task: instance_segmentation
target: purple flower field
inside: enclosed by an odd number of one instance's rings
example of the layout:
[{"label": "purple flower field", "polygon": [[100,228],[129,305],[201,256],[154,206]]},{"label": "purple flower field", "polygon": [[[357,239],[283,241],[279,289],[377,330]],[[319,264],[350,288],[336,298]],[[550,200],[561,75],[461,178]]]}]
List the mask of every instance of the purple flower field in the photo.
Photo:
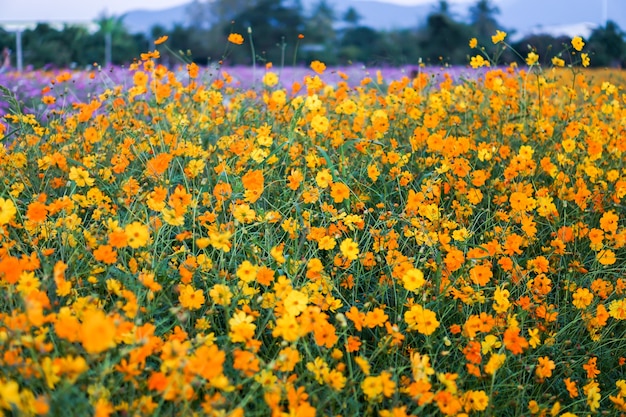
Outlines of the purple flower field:
[{"label": "purple flower field", "polygon": [[[114,67],[107,69],[95,69],[91,71],[45,70],[22,72],[8,72],[0,74],[0,86],[6,87],[21,103],[29,111],[40,114],[78,102],[89,102],[91,98],[117,86],[128,87],[133,84],[133,72],[126,67]],[[343,80],[351,86],[358,86],[364,78],[370,77],[377,83],[378,73],[382,78],[382,85],[411,76],[418,72],[429,74],[432,78],[432,83],[437,84],[445,79],[445,73],[456,80],[475,77],[484,73],[483,69],[475,69],[460,67],[449,67],[445,68],[410,66],[400,67],[370,68],[360,65],[328,68],[321,77],[327,85],[335,85]],[[315,72],[309,68],[299,67],[272,68],[268,70],[264,66],[252,67],[201,67],[199,79],[208,84],[217,79],[223,79],[226,72],[232,79],[228,86],[238,89],[246,89],[263,88],[262,78],[266,72],[271,71],[279,75],[279,85],[289,89],[294,82],[303,83],[306,76],[316,76]],[[0,113],[5,113],[9,108],[8,98],[0,95]],[[44,104],[41,99],[46,93],[56,98],[55,104]],[[185,82],[187,77],[185,68],[181,66],[176,73],[181,82]]]}]

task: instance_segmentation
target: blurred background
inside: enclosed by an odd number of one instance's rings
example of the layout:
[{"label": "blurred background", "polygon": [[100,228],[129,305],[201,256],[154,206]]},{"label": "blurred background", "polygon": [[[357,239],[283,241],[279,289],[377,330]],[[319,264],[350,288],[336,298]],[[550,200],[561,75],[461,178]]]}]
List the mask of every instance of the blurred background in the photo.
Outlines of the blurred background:
[{"label": "blurred background", "polygon": [[[551,58],[560,54],[568,63],[570,41],[573,36],[583,36],[592,66],[620,68],[626,67],[626,0],[298,0],[98,0],[84,1],[0,0],[0,47],[3,51],[1,71],[46,68],[84,68],[97,63],[101,65],[127,65],[142,52],[155,49],[154,40],[164,35],[169,37],[165,49],[160,48],[164,64],[171,66],[192,60],[202,66],[220,60],[229,65],[249,65],[253,58],[251,42],[254,46],[254,57],[257,63],[271,62],[277,66],[303,66],[319,59],[330,66],[360,64],[370,66],[439,65],[467,65],[470,55],[477,54],[467,44],[474,36],[490,55],[496,51],[490,37],[498,29],[507,32],[506,41],[524,56],[532,50],[539,54],[540,62],[550,65]],[[244,45],[235,47],[227,43],[226,38],[232,32],[241,33],[245,39]],[[521,57],[506,51],[500,62],[523,61]]]}]

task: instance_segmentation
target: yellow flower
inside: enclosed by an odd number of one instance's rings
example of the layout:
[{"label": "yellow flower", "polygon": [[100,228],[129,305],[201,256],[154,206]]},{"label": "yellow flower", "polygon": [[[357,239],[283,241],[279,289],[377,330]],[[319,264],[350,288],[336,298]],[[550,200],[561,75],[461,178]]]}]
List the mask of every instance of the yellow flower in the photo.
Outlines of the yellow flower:
[{"label": "yellow flower", "polygon": [[613,300],[609,305],[609,315],[614,318],[620,320],[626,320],[626,299]]},{"label": "yellow flower", "polygon": [[7,224],[12,221],[17,212],[17,210],[12,200],[8,199],[0,198],[0,225]]},{"label": "yellow flower", "polygon": [[534,52],[529,52],[525,61],[526,61],[527,65],[531,66],[538,62],[539,56]]},{"label": "yellow flower", "polygon": [[228,37],[228,41],[232,43],[237,45],[241,45],[244,41],[244,39],[240,34],[236,33],[230,33]]},{"label": "yellow flower", "polygon": [[228,306],[231,302],[233,294],[228,286],[223,284],[215,284],[209,292],[209,294],[214,303],[221,306]]},{"label": "yellow flower", "polygon": [[263,82],[266,86],[271,87],[272,87],[278,84],[279,79],[276,73],[270,71],[265,74],[263,78]]},{"label": "yellow flower", "polygon": [[475,69],[481,67],[486,66],[490,66],[490,65],[489,61],[485,60],[482,55],[478,55],[471,57],[470,62],[471,67]]},{"label": "yellow flower", "polygon": [[361,384],[362,391],[366,396],[369,402],[370,401],[380,397],[383,392],[383,384],[382,379],[378,376],[367,376]]},{"label": "yellow flower", "polygon": [[497,44],[503,41],[507,35],[507,33],[499,30],[496,30],[496,34],[491,37],[493,43],[496,44]]},{"label": "yellow flower", "polygon": [[572,46],[573,46],[576,51],[581,51],[583,48],[585,44],[581,37],[579,36],[575,36],[571,41]]},{"label": "yellow flower", "polygon": [[476,48],[478,43],[478,42],[476,38],[471,38],[469,42],[470,49],[471,48]]},{"label": "yellow flower", "polygon": [[418,304],[414,304],[410,310],[405,312],[404,319],[408,326],[409,330],[416,330],[420,333],[427,336],[432,334],[439,326],[440,322],[437,320],[435,312],[425,308]]},{"label": "yellow flower", "polygon": [[311,127],[318,133],[324,133],[328,130],[329,126],[329,122],[327,118],[324,116],[317,114],[319,115],[315,115],[311,121]]},{"label": "yellow flower", "polygon": [[148,241],[150,238],[150,234],[147,226],[139,222],[133,222],[125,227],[124,231],[126,235],[128,240],[127,242],[130,247],[134,248],[138,248],[147,245]]},{"label": "yellow flower", "polygon": [[341,254],[346,258],[350,260],[357,260],[359,253],[359,249],[358,244],[350,238],[346,238],[348,239],[343,240],[340,246]]},{"label": "yellow flower", "polygon": [[616,258],[615,254],[612,250],[608,249],[600,251],[596,255],[596,259],[600,264],[605,265],[612,265],[616,262]]},{"label": "yellow flower", "polygon": [[409,291],[414,291],[422,287],[425,283],[424,275],[422,271],[416,268],[411,268],[404,273],[402,277],[403,287]]},{"label": "yellow flower", "polygon": [[581,56],[582,63],[583,67],[587,67],[590,65],[590,61],[589,57],[587,53],[582,53]]},{"label": "yellow flower", "polygon": [[283,302],[284,306],[287,313],[291,316],[296,317],[305,310],[309,301],[308,296],[304,293],[298,290],[291,290]]},{"label": "yellow flower", "polygon": [[257,272],[258,268],[249,261],[245,259],[238,268],[236,272],[237,277],[244,283],[250,283],[256,279]]},{"label": "yellow flower", "polygon": [[91,179],[89,174],[86,170],[81,167],[70,167],[69,179],[75,182],[77,186],[81,187],[88,186],[92,186],[95,180],[92,177]]},{"label": "yellow flower", "polygon": [[565,63],[565,61],[564,60],[556,56],[552,58],[552,64],[557,67],[564,67]]}]

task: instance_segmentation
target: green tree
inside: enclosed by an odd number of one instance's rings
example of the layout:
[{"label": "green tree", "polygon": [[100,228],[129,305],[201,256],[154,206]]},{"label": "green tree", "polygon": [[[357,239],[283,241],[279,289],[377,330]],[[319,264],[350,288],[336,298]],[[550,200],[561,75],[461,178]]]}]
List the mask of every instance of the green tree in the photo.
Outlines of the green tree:
[{"label": "green tree", "polygon": [[600,26],[593,30],[588,40],[588,49],[592,52],[591,61],[591,66],[604,66],[619,67],[626,64],[626,51],[625,34],[615,22],[611,21],[607,21],[605,26]]},{"label": "green tree", "polygon": [[[138,39],[129,34],[123,22],[123,16],[109,16],[102,14],[95,22],[99,27],[98,31],[91,37],[89,44],[90,51],[89,54],[93,61],[101,63],[105,65],[114,64],[124,64],[130,62],[140,54],[145,51],[145,44],[138,44]],[[99,54],[98,49],[101,51]]]},{"label": "green tree", "polygon": [[337,63],[337,34],[334,27],[336,19],[336,12],[330,3],[326,0],[319,0],[313,4],[312,12],[306,20],[304,32],[306,36],[305,41],[304,53],[303,55],[306,61],[310,61],[314,59],[318,59],[332,65]]},{"label": "green tree", "polygon": [[[291,53],[299,34],[304,30],[304,20],[296,5],[285,5],[282,0],[261,0],[253,7],[242,11],[234,17],[232,27],[225,27],[222,34],[226,35],[232,31],[240,33],[245,36],[248,32],[248,27],[251,30],[255,47],[256,60],[269,61],[275,63],[280,63],[284,56]],[[231,63],[241,64],[251,62],[250,52],[244,48],[235,48],[229,58]]]},{"label": "green tree", "polygon": [[[516,61],[521,64],[528,53],[532,51],[539,55],[539,63],[550,67],[552,58],[561,54],[567,47],[571,38],[565,36],[555,37],[548,34],[534,34],[525,37],[512,45],[513,49],[519,53],[521,57],[507,51],[503,57],[504,62]],[[569,58],[564,55],[560,57],[566,60]]]},{"label": "green tree", "polygon": [[465,64],[467,61],[467,41],[470,36],[470,27],[453,19],[447,0],[440,0],[438,9],[428,15],[425,26],[420,28],[417,43],[422,51],[424,60],[430,64],[438,64],[443,62],[451,64]]},{"label": "green tree", "polygon": [[381,34],[372,28],[365,26],[359,26],[346,29],[341,40],[339,54],[339,59],[344,63],[355,63],[357,62],[367,64],[371,63],[374,59],[374,54],[373,47],[379,43],[381,39]]},{"label": "green tree", "polygon": [[481,45],[485,45],[489,44],[490,36],[494,34],[499,27],[496,17],[495,16],[501,12],[497,6],[493,5],[491,0],[478,0],[474,5],[470,7],[469,12],[470,22]]},{"label": "green tree", "polygon": [[346,11],[343,16],[343,21],[349,25],[350,27],[354,27],[358,26],[360,21],[361,21],[362,17],[354,7],[350,6]]}]

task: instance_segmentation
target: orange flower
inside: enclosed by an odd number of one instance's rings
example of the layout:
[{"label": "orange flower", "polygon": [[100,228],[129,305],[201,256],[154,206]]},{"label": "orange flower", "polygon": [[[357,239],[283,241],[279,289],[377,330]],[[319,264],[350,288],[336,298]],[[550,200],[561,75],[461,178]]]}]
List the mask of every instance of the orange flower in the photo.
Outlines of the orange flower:
[{"label": "orange flower", "polygon": [[179,301],[182,307],[191,310],[196,310],[200,308],[204,305],[205,301],[205,297],[201,289],[196,290],[190,285],[183,285],[181,289],[179,297]]},{"label": "orange flower", "polygon": [[552,376],[552,372],[556,367],[555,363],[547,356],[543,356],[538,358],[538,364],[535,369],[535,373],[542,382],[546,378]]},{"label": "orange flower", "polygon": [[349,198],[350,194],[350,189],[345,184],[338,182],[331,184],[331,196],[336,203],[340,203]]},{"label": "orange flower", "polygon": [[172,156],[168,153],[160,153],[146,163],[146,167],[145,174],[150,177],[158,178],[166,171],[172,158]]},{"label": "orange flower", "polygon": [[508,328],[504,333],[504,344],[506,348],[514,354],[521,354],[529,345],[526,339],[519,335],[521,329],[517,328]]},{"label": "orange flower", "polygon": [[470,278],[474,284],[482,286],[486,285],[489,282],[493,275],[492,271],[490,266],[486,265],[478,265],[473,267],[470,271]]},{"label": "orange flower", "polygon": [[154,44],[157,45],[158,45],[162,44],[168,40],[168,36],[167,35],[163,35],[154,41]]},{"label": "orange flower", "polygon": [[326,65],[320,61],[316,60],[310,64],[311,69],[318,74],[323,74],[326,69]]},{"label": "orange flower", "polygon": [[82,345],[86,352],[93,354],[101,353],[111,348],[115,347],[116,343],[115,344],[116,327],[112,320],[99,310],[87,312],[83,317],[80,336]]},{"label": "orange flower", "polygon": [[19,280],[20,276],[23,271],[23,266],[19,259],[15,257],[4,255],[0,261],[0,278],[4,281],[9,284],[16,284]]},{"label": "orange flower", "polygon": [[228,37],[228,41],[232,43],[237,45],[241,45],[244,41],[244,37],[237,33],[230,33]]},{"label": "orange flower", "polygon": [[102,245],[93,252],[94,258],[98,261],[111,265],[117,262],[117,253],[112,246],[108,245]]},{"label": "orange flower", "polygon": [[237,349],[233,353],[233,369],[239,370],[243,372],[245,376],[250,377],[259,371],[260,367],[260,363],[258,358],[256,357],[254,353]]},{"label": "orange flower", "polygon": [[246,173],[242,178],[242,182],[245,189],[245,196],[247,201],[251,203],[255,202],[259,199],[262,192],[264,188],[264,178],[262,170],[251,170]]},{"label": "orange flower", "polygon": [[38,201],[30,203],[27,210],[26,216],[29,220],[39,224],[45,220],[48,213],[48,210],[46,205]]},{"label": "orange flower", "polygon": [[458,249],[453,247],[446,255],[444,262],[449,271],[453,272],[459,269],[463,264],[465,260],[464,255],[462,251]]},{"label": "orange flower", "polygon": [[583,365],[583,369],[586,371],[588,380],[589,379],[593,379],[597,377],[596,376],[600,374],[600,372],[597,368],[597,357],[591,357],[586,364]]}]

